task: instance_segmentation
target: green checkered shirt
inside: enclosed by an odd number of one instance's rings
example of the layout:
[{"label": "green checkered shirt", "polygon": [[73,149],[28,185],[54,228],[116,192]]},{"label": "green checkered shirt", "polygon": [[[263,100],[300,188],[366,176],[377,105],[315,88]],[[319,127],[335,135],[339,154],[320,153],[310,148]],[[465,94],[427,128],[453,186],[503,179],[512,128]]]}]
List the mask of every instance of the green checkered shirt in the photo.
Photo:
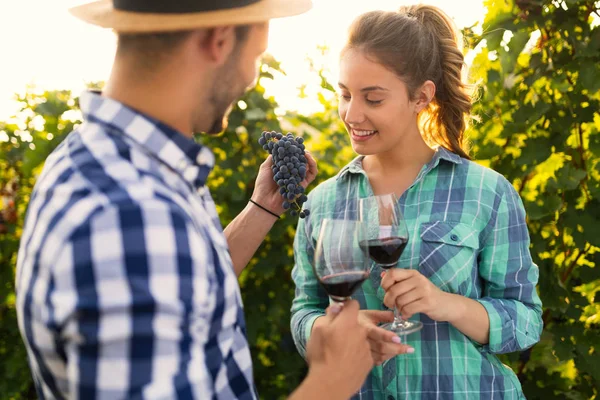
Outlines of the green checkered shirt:
[{"label": "green checkered shirt", "polygon": [[[501,363],[495,354],[524,350],[538,342],[542,329],[542,305],[536,290],[539,272],[530,255],[529,238],[522,201],[510,183],[498,173],[440,148],[429,163],[423,167],[413,184],[399,199],[409,232],[409,241],[397,268],[417,269],[444,291],[469,297],[480,302],[486,308],[490,321],[489,343],[483,346],[473,341],[448,323],[434,321],[422,313],[412,316],[424,324],[423,330],[406,336],[406,343],[415,348],[415,353],[398,356],[373,369],[356,398],[367,399],[524,399],[520,384],[513,371]],[[306,207],[312,211],[310,217],[299,221],[294,245],[295,265],[292,276],[297,288],[292,308],[292,331],[297,348],[303,357],[314,320],[323,314],[329,303],[328,296],[319,284],[312,270],[312,259],[321,221],[325,218],[358,219],[358,199],[372,195],[372,190],[362,166],[362,157],[358,157],[332,178],[312,190]],[[361,309],[383,310],[384,291],[380,286],[380,268],[372,268],[370,277],[353,296],[361,305]]]}]

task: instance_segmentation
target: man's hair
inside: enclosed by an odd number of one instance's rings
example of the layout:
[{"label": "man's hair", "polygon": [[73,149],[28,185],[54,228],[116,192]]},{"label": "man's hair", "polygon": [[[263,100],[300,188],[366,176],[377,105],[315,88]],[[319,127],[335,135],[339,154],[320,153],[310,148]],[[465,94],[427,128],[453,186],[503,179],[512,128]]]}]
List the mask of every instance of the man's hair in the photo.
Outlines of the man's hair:
[{"label": "man's hair", "polygon": [[[117,56],[128,55],[133,55],[142,63],[144,68],[151,68],[160,64],[161,61],[167,57],[192,34],[193,31],[173,31],[175,32],[153,33],[117,33]],[[244,42],[247,38],[251,25],[239,25],[235,27],[235,32],[238,45]]]}]

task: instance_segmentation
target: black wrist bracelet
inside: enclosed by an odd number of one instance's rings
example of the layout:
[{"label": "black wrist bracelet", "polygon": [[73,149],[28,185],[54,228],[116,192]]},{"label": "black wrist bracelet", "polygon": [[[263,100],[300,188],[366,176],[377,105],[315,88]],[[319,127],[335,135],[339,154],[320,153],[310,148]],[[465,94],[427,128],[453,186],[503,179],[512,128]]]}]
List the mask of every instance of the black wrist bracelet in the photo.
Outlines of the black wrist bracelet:
[{"label": "black wrist bracelet", "polygon": [[261,205],[257,203],[251,199],[249,201],[253,204],[270,214],[279,219],[280,217],[280,216],[274,213]]}]

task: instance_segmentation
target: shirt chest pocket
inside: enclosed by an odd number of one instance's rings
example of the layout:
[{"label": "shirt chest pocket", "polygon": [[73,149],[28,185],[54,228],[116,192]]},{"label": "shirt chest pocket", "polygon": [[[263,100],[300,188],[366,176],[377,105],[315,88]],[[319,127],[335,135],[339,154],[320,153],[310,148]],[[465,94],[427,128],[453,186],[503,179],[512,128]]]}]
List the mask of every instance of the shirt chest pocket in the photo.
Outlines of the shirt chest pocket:
[{"label": "shirt chest pocket", "polygon": [[474,281],[477,277],[477,256],[479,249],[478,232],[467,224],[442,221],[424,222],[420,228],[420,236],[421,242],[419,258],[419,271],[438,287],[444,291],[467,296],[470,292]]}]

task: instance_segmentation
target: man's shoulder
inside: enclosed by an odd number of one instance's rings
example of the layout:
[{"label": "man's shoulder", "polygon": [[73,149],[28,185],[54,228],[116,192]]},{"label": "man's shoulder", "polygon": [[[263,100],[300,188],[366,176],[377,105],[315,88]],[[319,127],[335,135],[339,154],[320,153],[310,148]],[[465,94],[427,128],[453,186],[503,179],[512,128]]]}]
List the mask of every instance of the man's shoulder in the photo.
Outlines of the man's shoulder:
[{"label": "man's shoulder", "polygon": [[[90,230],[92,222],[97,221],[109,213],[119,213],[125,218],[130,218],[129,223],[137,218],[150,223],[162,215],[170,214],[185,217],[184,211],[167,191],[161,195],[157,191],[156,176],[149,178],[132,160],[135,150],[122,140],[105,137],[102,131],[92,131],[88,128],[71,132],[48,158],[43,170],[35,185],[28,207],[24,234],[29,235],[44,229],[44,235],[52,238],[54,243],[63,244],[71,240],[76,231]],[[87,143],[84,135],[95,135],[94,141]],[[100,148],[92,148],[96,144]]]}]

